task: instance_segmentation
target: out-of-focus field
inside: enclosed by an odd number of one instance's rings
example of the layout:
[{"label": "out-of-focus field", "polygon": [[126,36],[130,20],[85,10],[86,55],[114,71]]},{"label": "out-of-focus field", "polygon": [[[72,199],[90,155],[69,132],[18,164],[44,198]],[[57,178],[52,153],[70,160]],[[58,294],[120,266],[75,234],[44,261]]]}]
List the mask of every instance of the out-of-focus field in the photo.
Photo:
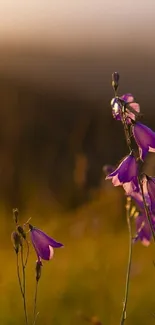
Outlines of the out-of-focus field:
[{"label": "out-of-focus field", "polygon": [[[51,208],[37,213],[34,207],[20,216],[22,223],[31,217],[31,223],[46,232],[57,240],[64,243],[64,248],[55,250],[55,254],[53,260],[43,263],[42,275],[39,285],[37,309],[39,313],[37,324],[72,325],[86,324],[81,314],[90,317],[97,316],[103,324],[110,325],[119,324],[124,292],[126,271],[128,255],[128,234],[125,219],[125,211],[123,207],[123,197],[120,189],[111,189],[99,191],[91,203],[87,204],[75,211],[68,214],[59,212]],[[154,324],[155,320],[151,313],[155,312],[155,269],[153,262],[155,255],[155,248],[153,244],[147,248],[143,247],[140,242],[134,245],[131,281],[126,325],[140,325]],[[10,239],[10,234],[14,227],[10,211],[10,222],[5,210],[1,206],[1,219],[0,236],[1,240],[0,295],[0,325],[24,324],[23,308],[16,273],[16,257]],[[34,271],[36,258],[35,253],[31,247],[26,276],[28,311],[32,325],[32,311],[35,283]]]}]

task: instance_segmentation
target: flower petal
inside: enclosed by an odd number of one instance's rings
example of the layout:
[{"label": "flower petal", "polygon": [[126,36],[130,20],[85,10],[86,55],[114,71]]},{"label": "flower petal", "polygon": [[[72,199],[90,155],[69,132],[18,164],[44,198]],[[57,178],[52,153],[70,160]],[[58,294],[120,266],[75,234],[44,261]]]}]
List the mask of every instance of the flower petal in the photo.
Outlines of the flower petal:
[{"label": "flower petal", "polygon": [[136,216],[135,222],[136,226],[136,231],[137,235],[136,240],[141,240],[141,241],[144,246],[148,246],[150,244],[151,236],[151,232],[150,227],[146,218],[144,214],[140,214],[137,218]]},{"label": "flower petal", "polygon": [[153,177],[146,176],[147,181],[146,184],[148,192],[148,193],[150,200],[150,204],[152,212],[154,212],[155,210],[155,178]]},{"label": "flower petal", "polygon": [[136,178],[134,178],[134,181],[131,181],[123,184],[123,187],[126,193],[126,195],[130,195],[131,196],[133,192],[138,192],[139,190],[138,179]]},{"label": "flower petal", "polygon": [[29,226],[30,230],[30,234],[31,240],[37,254],[39,260],[41,257],[41,259],[48,260],[52,258],[54,253],[54,249],[52,248],[58,248],[63,246],[61,243],[57,242],[42,231],[39,229],[30,225]]},{"label": "flower petal", "polygon": [[132,94],[128,93],[123,95],[119,98],[122,99],[124,102],[129,103],[130,103],[134,101],[134,98]]},{"label": "flower petal", "polygon": [[[128,118],[127,120],[130,124],[131,122],[131,120],[135,120],[135,116],[136,113],[140,113],[140,105],[138,103],[134,102],[133,102],[131,103],[130,104],[130,108],[134,109],[133,110],[133,112],[130,112],[132,111],[128,108],[126,108],[126,114]],[[135,114],[134,113],[135,110]]]},{"label": "flower petal", "polygon": [[130,155],[125,157],[116,169],[110,174],[105,178],[108,179],[112,179],[112,183],[116,186],[123,185],[124,189],[126,190],[128,194],[132,192],[133,191],[138,191],[139,189],[137,176],[138,174],[138,165],[135,158],[132,153]]},{"label": "flower petal", "polygon": [[50,237],[42,231],[39,229],[34,227],[33,230],[33,234],[35,229],[35,239],[45,243],[45,242],[49,244],[48,245],[52,246],[54,248],[58,248],[63,246],[64,245],[56,241]]},{"label": "flower petal", "polygon": [[155,151],[155,131],[154,133],[151,129],[144,125],[138,122],[136,122],[132,127],[132,129],[133,135],[137,144],[139,148],[140,157],[143,161],[148,151],[153,152]]}]

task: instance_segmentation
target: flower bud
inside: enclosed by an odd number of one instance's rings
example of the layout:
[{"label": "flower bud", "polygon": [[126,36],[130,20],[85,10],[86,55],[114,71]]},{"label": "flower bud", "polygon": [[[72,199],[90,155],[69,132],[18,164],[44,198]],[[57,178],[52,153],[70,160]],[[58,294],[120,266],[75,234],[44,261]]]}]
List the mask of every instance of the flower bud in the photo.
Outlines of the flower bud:
[{"label": "flower bud", "polygon": [[38,282],[41,276],[41,270],[42,264],[41,260],[37,260],[36,263],[36,270],[35,268],[36,272],[36,281]]},{"label": "flower bud", "polygon": [[11,234],[11,239],[13,243],[13,244],[16,254],[18,254],[20,246],[21,246],[21,239],[19,234],[15,231]]},{"label": "flower bud", "polygon": [[112,88],[113,86],[115,93],[117,91],[119,84],[119,73],[118,72],[114,72],[112,75]]},{"label": "flower bud", "polygon": [[17,229],[20,235],[25,239],[26,239],[26,234],[24,230],[21,226],[18,226]]},{"label": "flower bud", "polygon": [[16,224],[18,223],[19,210],[16,208],[14,209],[13,210],[13,218]]}]

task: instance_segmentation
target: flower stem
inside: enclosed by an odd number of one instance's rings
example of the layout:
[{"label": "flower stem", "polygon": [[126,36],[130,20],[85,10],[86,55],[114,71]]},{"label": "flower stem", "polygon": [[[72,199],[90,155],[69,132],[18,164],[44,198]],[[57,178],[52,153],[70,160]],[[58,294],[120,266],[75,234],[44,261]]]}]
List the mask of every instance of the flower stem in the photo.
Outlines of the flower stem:
[{"label": "flower stem", "polygon": [[129,290],[130,276],[131,269],[132,257],[132,247],[133,243],[132,238],[132,233],[131,220],[130,211],[131,201],[129,202],[127,197],[126,214],[127,222],[129,234],[129,250],[128,261],[126,277],[125,292],[124,300],[123,305],[122,313],[121,316],[120,325],[124,325],[126,318],[128,297]]},{"label": "flower stem", "polygon": [[126,122],[125,114],[122,112],[121,113],[121,119],[124,129],[125,137],[127,144],[128,147],[130,152],[132,151],[131,144],[130,135],[127,123]]},{"label": "flower stem", "polygon": [[16,263],[17,269],[17,273],[19,285],[22,297],[23,297],[23,291],[21,281],[20,273],[19,266],[19,262],[18,253],[16,254],[17,258]]},{"label": "flower stem", "polygon": [[35,292],[34,301],[34,306],[33,321],[33,325],[37,324],[36,323],[36,321],[38,314],[37,312],[36,314],[37,300],[38,286],[38,281],[36,280]]},{"label": "flower stem", "polygon": [[24,269],[26,266],[28,261],[29,253],[29,244],[26,238],[25,242],[26,242],[27,249],[26,260],[25,258]]},{"label": "flower stem", "polygon": [[26,325],[28,324],[27,314],[26,301],[25,286],[25,266],[24,262],[23,249],[23,245],[21,245],[21,262],[22,266],[23,282],[23,301],[24,307],[25,321]]}]

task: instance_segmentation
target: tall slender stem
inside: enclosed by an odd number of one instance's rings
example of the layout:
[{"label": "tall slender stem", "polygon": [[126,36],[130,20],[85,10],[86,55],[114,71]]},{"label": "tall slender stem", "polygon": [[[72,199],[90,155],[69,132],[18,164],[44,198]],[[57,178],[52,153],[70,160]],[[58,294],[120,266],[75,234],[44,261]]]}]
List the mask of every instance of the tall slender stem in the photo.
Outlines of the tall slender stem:
[{"label": "tall slender stem", "polygon": [[20,272],[19,267],[19,260],[18,253],[16,254],[17,260],[16,259],[17,273],[18,279],[20,290],[23,298],[23,290],[21,282]]},{"label": "tall slender stem", "polygon": [[27,249],[26,260],[25,258],[24,269],[26,266],[28,261],[29,253],[29,244],[26,238],[25,242],[26,242]]},{"label": "tall slender stem", "polygon": [[36,314],[37,300],[38,286],[38,281],[36,280],[35,294],[34,299],[34,306],[33,321],[33,325],[35,325],[36,321],[36,320],[38,313]]},{"label": "tall slender stem", "polygon": [[26,325],[28,324],[27,313],[26,303],[26,299],[25,290],[26,292],[25,287],[25,266],[24,262],[23,249],[23,245],[21,245],[21,262],[22,266],[23,280],[23,299],[24,309],[25,319]]},{"label": "tall slender stem", "polygon": [[123,325],[125,322],[127,315],[126,317],[127,311],[127,306],[129,290],[130,276],[131,271],[132,255],[132,247],[133,243],[132,238],[132,229],[131,224],[130,209],[131,201],[130,204],[127,200],[126,211],[126,215],[128,228],[129,234],[129,250],[128,261],[126,277],[125,292],[125,294],[124,299],[122,312],[121,316],[120,325]]}]

